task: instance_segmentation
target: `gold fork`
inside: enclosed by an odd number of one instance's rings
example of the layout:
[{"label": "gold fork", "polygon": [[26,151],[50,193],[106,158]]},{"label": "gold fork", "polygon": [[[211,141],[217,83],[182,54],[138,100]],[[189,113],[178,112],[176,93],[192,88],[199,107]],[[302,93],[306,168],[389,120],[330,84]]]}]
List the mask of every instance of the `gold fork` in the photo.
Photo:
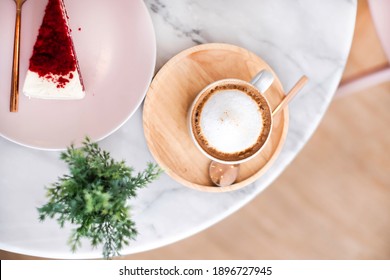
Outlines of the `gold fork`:
[{"label": "gold fork", "polygon": [[11,85],[10,108],[10,112],[18,112],[19,90],[19,65],[20,47],[21,19],[22,5],[28,0],[14,0],[16,4],[16,14],[15,27],[14,40],[13,61],[12,76]]}]

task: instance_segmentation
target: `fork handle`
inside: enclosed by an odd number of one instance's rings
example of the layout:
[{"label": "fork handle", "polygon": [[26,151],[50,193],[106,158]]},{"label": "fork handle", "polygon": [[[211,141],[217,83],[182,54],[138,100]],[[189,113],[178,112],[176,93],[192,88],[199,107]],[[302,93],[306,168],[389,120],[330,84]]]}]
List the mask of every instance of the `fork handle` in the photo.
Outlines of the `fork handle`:
[{"label": "fork handle", "polygon": [[19,76],[20,44],[21,22],[21,5],[17,5],[16,10],[15,30],[14,37],[13,61],[12,76],[11,85],[10,108],[10,112],[16,112],[18,111],[19,99]]}]

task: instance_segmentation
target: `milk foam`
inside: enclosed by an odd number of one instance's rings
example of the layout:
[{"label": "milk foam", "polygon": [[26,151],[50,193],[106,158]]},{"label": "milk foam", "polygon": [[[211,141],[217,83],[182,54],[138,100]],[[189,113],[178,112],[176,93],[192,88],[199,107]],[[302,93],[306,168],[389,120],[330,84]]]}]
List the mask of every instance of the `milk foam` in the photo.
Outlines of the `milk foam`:
[{"label": "milk foam", "polygon": [[258,140],[263,128],[263,119],[262,114],[259,109],[259,105],[249,96],[245,93],[238,90],[224,90],[215,93],[207,100],[203,107],[200,122],[201,131],[208,144],[217,150],[224,153],[234,153],[242,151],[254,145]]}]

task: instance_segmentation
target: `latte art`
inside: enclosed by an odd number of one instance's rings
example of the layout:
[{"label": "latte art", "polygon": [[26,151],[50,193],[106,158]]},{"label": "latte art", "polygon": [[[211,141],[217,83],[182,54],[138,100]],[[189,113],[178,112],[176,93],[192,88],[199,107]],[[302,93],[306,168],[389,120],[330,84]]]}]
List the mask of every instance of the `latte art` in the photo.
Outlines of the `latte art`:
[{"label": "latte art", "polygon": [[256,153],[264,144],[270,132],[271,124],[271,113],[267,102],[254,86],[248,83],[238,80],[224,80],[205,89],[196,102],[191,114],[191,124],[193,135],[197,143],[204,152],[214,158],[229,162],[239,161],[248,158]]}]

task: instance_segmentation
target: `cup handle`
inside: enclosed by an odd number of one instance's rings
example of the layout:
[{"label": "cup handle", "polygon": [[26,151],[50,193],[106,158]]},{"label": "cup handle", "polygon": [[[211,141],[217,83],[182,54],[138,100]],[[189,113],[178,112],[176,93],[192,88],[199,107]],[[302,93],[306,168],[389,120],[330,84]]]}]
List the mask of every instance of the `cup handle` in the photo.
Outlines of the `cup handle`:
[{"label": "cup handle", "polygon": [[260,91],[260,93],[264,94],[268,89],[270,87],[274,80],[274,75],[273,77],[272,73],[266,70],[262,70],[257,74],[254,76],[250,82],[253,85]]},{"label": "cup handle", "polygon": [[[285,108],[288,104],[303,87],[308,81],[308,79],[306,76],[302,76],[286,95],[274,110],[272,110],[272,116],[276,115]],[[251,85],[252,83],[262,94],[269,89],[274,80],[274,78],[271,72],[266,70],[262,70],[250,81]]]}]

